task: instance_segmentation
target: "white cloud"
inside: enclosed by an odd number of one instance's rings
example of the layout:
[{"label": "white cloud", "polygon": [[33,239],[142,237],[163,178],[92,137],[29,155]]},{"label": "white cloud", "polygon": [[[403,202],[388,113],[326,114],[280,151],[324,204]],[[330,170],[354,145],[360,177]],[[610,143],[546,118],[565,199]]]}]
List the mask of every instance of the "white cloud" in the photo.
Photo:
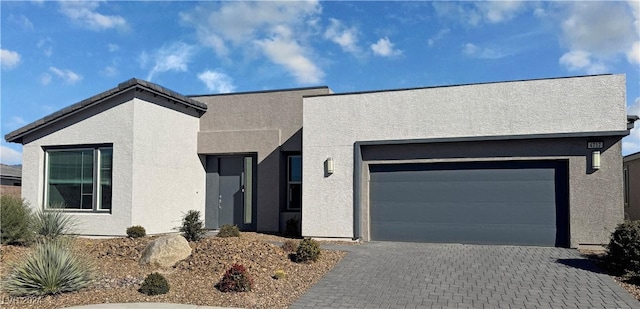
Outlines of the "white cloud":
[{"label": "white cloud", "polygon": [[483,21],[489,23],[499,23],[506,22],[514,18],[518,15],[525,11],[530,4],[526,1],[496,1],[458,2],[436,1],[432,3],[436,13],[440,17],[445,17],[454,20],[463,24],[468,24],[472,26],[477,26],[481,25]]},{"label": "white cloud", "polygon": [[491,23],[497,23],[507,21],[512,19],[518,14],[523,11],[527,3],[523,1],[484,1],[480,2],[474,2],[474,4],[486,20]]},{"label": "white cloud", "polygon": [[571,71],[583,71],[590,74],[606,72],[609,66],[613,64],[621,58],[625,58],[630,64],[640,64],[640,5],[638,1],[621,2],[617,1],[605,1],[601,2],[589,1],[564,2],[565,12],[561,16],[562,42],[570,50],[560,58],[560,64]]},{"label": "white cloud", "polygon": [[209,91],[213,91],[219,93],[229,93],[234,91],[236,87],[233,85],[233,81],[230,77],[223,73],[213,70],[207,70],[197,75],[198,77],[206,86]]},{"label": "white cloud", "polygon": [[109,43],[107,46],[107,47],[109,51],[110,52],[114,52],[119,50],[119,46],[117,44]]},{"label": "white cloud", "polygon": [[462,50],[464,54],[469,55],[467,56],[483,59],[498,59],[503,58],[510,55],[509,53],[496,49],[486,47],[482,48],[472,43],[468,43],[463,46]]},{"label": "white cloud", "polygon": [[10,164],[8,165],[18,164],[22,163],[22,153],[6,146],[2,145],[1,147],[0,145],[0,161],[4,164]]},{"label": "white cloud", "polygon": [[[70,70],[66,69],[61,69],[51,66],[53,67],[49,67],[49,71],[60,78],[64,81],[70,84],[73,84],[81,80],[82,80],[82,76],[81,76],[74,72]],[[49,74],[48,80],[45,84],[46,84],[51,81],[51,78]],[[42,79],[43,82],[46,79]]]},{"label": "white cloud", "polygon": [[113,28],[119,29],[123,29],[127,27],[127,22],[123,17],[115,15],[104,15],[96,12],[96,11],[100,4],[99,2],[75,1],[59,1],[60,8],[60,12],[75,22],[83,26],[96,31],[105,30]]},{"label": "white cloud", "polygon": [[375,55],[386,57],[399,55],[403,52],[402,51],[397,49],[394,49],[394,43],[391,42],[388,38],[389,37],[383,37],[385,38],[381,38],[375,43],[370,46],[371,50],[373,51]]},{"label": "white cloud", "polygon": [[[622,151],[625,155],[633,153],[640,151],[640,121],[636,121],[635,128],[631,130],[630,135],[622,139]],[[627,114],[632,115],[640,116],[640,97],[635,99],[634,103],[627,108]]]},{"label": "white cloud", "polygon": [[604,63],[592,57],[591,53],[586,51],[578,50],[576,51],[571,51],[566,53],[559,59],[559,63],[563,66],[570,71],[584,71],[590,74],[601,74],[607,72],[608,68]]},{"label": "white cloud", "polygon": [[0,49],[0,59],[1,67],[4,69],[10,70],[14,68],[20,63],[21,59],[21,55],[18,53],[14,51],[4,49]]},{"label": "white cloud", "polygon": [[143,66],[146,66],[147,62],[152,61],[154,66],[150,71],[146,79],[150,81],[159,73],[171,71],[184,72],[188,70],[188,64],[195,52],[195,47],[182,42],[174,42],[174,43],[166,45],[157,50],[150,56],[143,52],[140,58]]},{"label": "white cloud", "polygon": [[[203,3],[190,12],[182,12],[180,15],[183,22],[194,27],[200,43],[212,49],[218,57],[231,61],[228,56],[233,55],[235,61],[239,56],[249,60],[254,60],[261,55],[277,65],[281,66],[293,76],[298,83],[317,83],[324,77],[324,73],[314,62],[312,57],[314,53],[311,45],[315,36],[323,34],[318,29],[318,17],[322,10],[321,6],[318,1],[261,1],[249,2],[230,1],[214,3]],[[348,37],[341,41],[348,46]]]},{"label": "white cloud", "polygon": [[47,85],[51,82],[52,78],[52,76],[51,75],[47,73],[43,73],[42,75],[41,73],[40,80],[41,84],[46,85]]},{"label": "white cloud", "polygon": [[333,42],[339,45],[344,51],[349,53],[356,54],[360,52],[360,49],[358,45],[358,31],[356,27],[347,28],[338,20],[330,17],[330,24],[327,28],[324,34],[324,38]]},{"label": "white cloud", "polygon": [[430,47],[434,46],[435,43],[443,39],[450,31],[450,29],[449,28],[445,28],[440,30],[439,30],[437,34],[432,37],[428,39],[428,44]]},{"label": "white cloud", "polygon": [[23,15],[15,16],[13,14],[9,15],[9,20],[24,30],[28,30],[29,31],[34,29],[34,25],[33,24],[27,17]]},{"label": "white cloud", "polygon": [[6,128],[10,130],[14,130],[26,124],[26,122],[23,117],[19,116],[12,116],[8,122],[6,123],[5,124]]},{"label": "white cloud", "polygon": [[115,66],[107,66],[101,70],[101,74],[107,77],[113,77],[118,75],[119,71]]},{"label": "white cloud", "polygon": [[53,49],[52,44],[54,43],[52,39],[50,37],[46,37],[39,40],[37,44],[37,48],[42,50],[46,57],[50,57],[53,53]]},{"label": "white cloud", "polygon": [[324,72],[313,63],[307,56],[304,48],[292,37],[292,33],[290,29],[284,26],[280,26],[275,29],[272,38],[256,41],[255,44],[261,48],[266,56],[273,62],[284,67],[293,75],[298,83],[307,84],[319,83],[324,78]]}]

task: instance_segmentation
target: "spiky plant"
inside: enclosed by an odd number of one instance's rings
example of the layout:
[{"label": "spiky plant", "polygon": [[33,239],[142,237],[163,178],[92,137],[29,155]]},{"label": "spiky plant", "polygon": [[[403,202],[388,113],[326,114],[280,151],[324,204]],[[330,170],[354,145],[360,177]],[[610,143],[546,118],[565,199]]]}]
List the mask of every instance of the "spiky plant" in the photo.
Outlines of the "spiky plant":
[{"label": "spiky plant", "polygon": [[69,242],[59,239],[57,240],[47,240],[38,243],[31,254],[14,265],[9,275],[3,284],[5,291],[14,296],[38,296],[56,294],[75,291],[79,290],[89,285],[93,277],[92,273],[93,269],[91,265],[70,248]]},{"label": "spiky plant", "polygon": [[34,222],[36,234],[43,236],[49,239],[55,239],[61,236],[75,233],[77,225],[77,221],[74,218],[63,212],[58,210],[40,210],[36,213]]},{"label": "spiky plant", "polygon": [[200,219],[200,212],[196,210],[189,210],[183,218],[181,227],[179,230],[188,241],[198,241],[204,237],[206,233],[203,223]]},{"label": "spiky plant", "polygon": [[2,195],[0,198],[0,238],[2,244],[27,244],[33,239],[32,218],[32,214],[31,210],[26,202],[20,198],[8,195]]}]

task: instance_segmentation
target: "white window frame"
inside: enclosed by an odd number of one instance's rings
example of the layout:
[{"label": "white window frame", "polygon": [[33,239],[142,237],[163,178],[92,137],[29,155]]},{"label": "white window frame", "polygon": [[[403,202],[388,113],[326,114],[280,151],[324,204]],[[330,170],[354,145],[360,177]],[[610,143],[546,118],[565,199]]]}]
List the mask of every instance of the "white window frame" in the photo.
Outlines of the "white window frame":
[{"label": "white window frame", "polygon": [[[44,189],[43,206],[45,210],[51,210],[69,212],[91,212],[110,213],[112,209],[113,205],[111,205],[111,208],[103,209],[101,203],[102,205],[101,172],[101,151],[107,149],[112,151],[112,171],[111,180],[113,183],[113,145],[99,145],[97,146],[81,146],[75,147],[71,146],[62,148],[44,148],[45,157],[44,168]],[[49,154],[53,152],[62,152],[85,151],[88,150],[93,150],[93,161],[92,165],[93,175],[92,173],[93,181],[92,204],[92,209],[64,208],[58,208],[50,207],[49,198],[49,164]]]}]

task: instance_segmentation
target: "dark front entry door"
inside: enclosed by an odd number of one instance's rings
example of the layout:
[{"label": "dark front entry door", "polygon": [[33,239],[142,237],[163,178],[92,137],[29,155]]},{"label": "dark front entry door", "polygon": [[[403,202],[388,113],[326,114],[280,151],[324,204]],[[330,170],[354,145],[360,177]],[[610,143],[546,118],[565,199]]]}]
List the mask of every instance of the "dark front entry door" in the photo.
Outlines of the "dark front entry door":
[{"label": "dark front entry door", "polygon": [[211,229],[216,229],[225,224],[236,225],[244,230],[253,230],[254,228],[253,191],[253,186],[255,182],[253,180],[253,156],[207,156],[207,196],[205,216],[205,227]]}]

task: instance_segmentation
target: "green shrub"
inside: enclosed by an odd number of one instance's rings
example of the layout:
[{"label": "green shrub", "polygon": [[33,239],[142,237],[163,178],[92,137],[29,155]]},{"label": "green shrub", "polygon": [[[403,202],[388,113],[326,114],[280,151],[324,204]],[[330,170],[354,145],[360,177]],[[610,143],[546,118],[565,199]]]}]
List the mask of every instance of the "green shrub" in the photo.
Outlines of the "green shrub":
[{"label": "green shrub", "polygon": [[69,243],[62,240],[48,240],[37,244],[32,253],[15,265],[4,283],[4,289],[10,294],[16,296],[38,296],[76,291],[88,286],[92,279],[92,275],[93,269],[90,264],[71,249]]},{"label": "green shrub", "polygon": [[321,253],[320,246],[318,242],[309,238],[305,238],[298,246],[295,256],[295,261],[298,262],[316,261],[319,257]]},{"label": "green shrub", "polygon": [[253,280],[252,280],[244,266],[239,264],[234,264],[231,268],[226,271],[223,277],[217,285],[218,289],[222,292],[243,292],[250,291],[253,284]]},{"label": "green shrub", "polygon": [[75,233],[77,222],[75,218],[59,210],[40,210],[36,212],[34,220],[35,233],[49,239],[55,239],[63,235],[71,234]]},{"label": "green shrub", "polygon": [[146,231],[143,226],[137,225],[135,226],[127,227],[126,232],[128,236],[129,237],[134,238],[138,238],[146,236]]},{"label": "green shrub", "polygon": [[28,204],[23,199],[8,195],[2,195],[0,198],[0,240],[2,244],[24,244],[28,243],[33,239],[32,218],[32,213]]},{"label": "green shrub", "polygon": [[200,219],[200,212],[196,210],[189,210],[183,218],[182,222],[182,226],[179,231],[182,232],[184,237],[189,241],[198,241],[204,237],[206,233],[203,227],[203,223]]},{"label": "green shrub", "polygon": [[298,242],[293,240],[285,240],[281,247],[285,252],[294,252],[297,250],[298,246]]},{"label": "green shrub", "polygon": [[291,218],[286,221],[286,226],[284,235],[290,237],[298,237],[300,236],[299,225],[299,220],[295,218]]},{"label": "green shrub", "polygon": [[240,233],[239,228],[235,225],[230,225],[226,224],[221,226],[219,231],[217,235],[219,237],[239,237]]},{"label": "green shrub", "polygon": [[640,280],[640,221],[626,221],[618,225],[612,234],[607,249],[607,255],[605,259],[610,269],[619,275],[623,275],[631,280]]},{"label": "green shrub", "polygon": [[169,286],[168,282],[164,276],[156,272],[150,274],[146,277],[138,291],[144,294],[149,295],[156,295],[165,294],[169,292]]}]

